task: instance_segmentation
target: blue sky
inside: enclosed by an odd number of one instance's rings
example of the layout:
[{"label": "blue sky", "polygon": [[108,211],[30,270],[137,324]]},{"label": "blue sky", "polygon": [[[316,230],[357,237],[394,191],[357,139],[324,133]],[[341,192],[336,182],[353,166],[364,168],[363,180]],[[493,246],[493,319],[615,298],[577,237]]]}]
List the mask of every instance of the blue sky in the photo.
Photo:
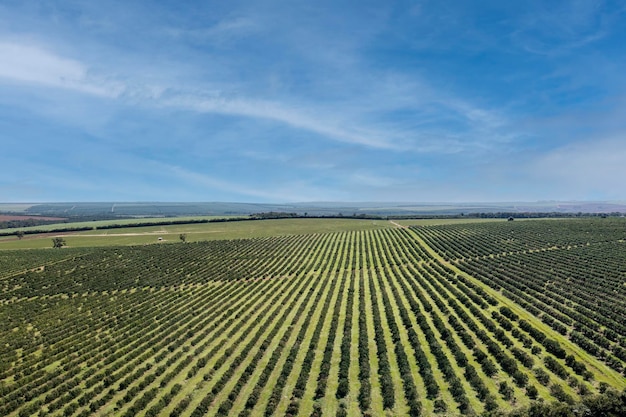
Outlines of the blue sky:
[{"label": "blue sky", "polygon": [[0,6],[0,202],[87,201],[229,201],[252,202],[358,201],[427,202],[573,200],[626,200],[626,7],[622,2],[600,1],[237,1],[1,1]]}]

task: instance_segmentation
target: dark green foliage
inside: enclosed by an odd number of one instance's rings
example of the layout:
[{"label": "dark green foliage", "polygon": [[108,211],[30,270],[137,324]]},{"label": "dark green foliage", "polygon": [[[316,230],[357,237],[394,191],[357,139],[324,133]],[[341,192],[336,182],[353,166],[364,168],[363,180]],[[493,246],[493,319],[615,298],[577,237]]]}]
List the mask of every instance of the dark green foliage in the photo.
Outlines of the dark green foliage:
[{"label": "dark green foliage", "polygon": [[343,335],[341,346],[341,358],[339,366],[339,380],[337,389],[335,394],[337,399],[343,398],[349,394],[349,379],[350,355],[352,326],[352,311],[354,302],[355,280],[355,276],[350,276],[350,286],[348,290],[348,295],[346,305],[346,312],[344,324]]},{"label": "dark green foliage", "polygon": [[543,342],[543,344],[547,352],[551,353],[560,359],[564,359],[566,355],[565,351],[556,340],[548,339],[546,338]]},{"label": "dark green foliage", "polygon": [[566,379],[568,377],[568,373],[567,371],[560,363],[550,356],[546,356],[544,360],[546,367],[562,379]]},{"label": "dark green foliage", "polygon": [[498,404],[495,397],[493,395],[489,394],[485,399],[485,408],[486,412],[492,412],[498,409]]},{"label": "dark green foliage", "polygon": [[503,306],[499,308],[499,310],[502,315],[506,317],[510,320],[513,321],[517,321],[519,317],[519,316],[512,311],[509,307]]},{"label": "dark green foliage", "polygon": [[574,401],[572,397],[564,391],[562,386],[558,384],[555,383],[550,386],[550,391],[551,395],[555,397],[558,401],[563,402],[569,404],[574,404]]},{"label": "dark green foliage", "polygon": [[371,302],[373,306],[374,336],[377,348],[378,365],[378,372],[383,402],[383,407],[390,409],[394,407],[395,403],[395,398],[390,371],[390,366],[387,351],[387,347],[384,339],[383,330],[383,325],[377,302],[377,297],[373,281],[370,276],[370,288]]},{"label": "dark green foliage", "polygon": [[535,376],[540,383],[545,386],[547,386],[550,381],[550,377],[549,374],[542,368],[538,367],[534,369]]},{"label": "dark green foliage", "polygon": [[613,389],[603,394],[583,398],[582,402],[573,404],[553,402],[534,402],[528,407],[506,413],[490,414],[490,416],[513,417],[621,417],[626,415],[626,391],[619,393]]},{"label": "dark green foliage", "polygon": [[66,245],[66,241],[61,237],[56,237],[52,239],[53,244],[53,248],[61,248]]},{"label": "dark green foliage", "polygon": [[437,413],[443,413],[447,411],[447,406],[445,402],[441,399],[436,399],[434,402],[434,411]]},{"label": "dark green foliage", "polygon": [[365,296],[363,275],[361,274],[359,278],[359,284],[360,288],[359,295],[359,339],[358,343],[359,351],[359,374],[360,388],[358,396],[359,406],[363,413],[369,409],[371,401],[371,388],[369,380],[370,376],[369,347],[368,346],[369,340],[367,322],[366,317]]},{"label": "dark green foliage", "polygon": [[583,398],[583,404],[589,411],[590,415],[595,416],[617,417],[626,415],[626,389],[620,393],[614,390],[608,390],[604,394]]},{"label": "dark green foliage", "polygon": [[[534,222],[513,227],[494,224],[465,224],[415,228],[417,232],[438,250],[443,256],[455,258],[460,268],[506,296],[561,334],[570,336],[572,341],[590,353],[606,361],[607,365],[620,372],[624,369],[625,353],[621,351],[620,336],[626,334],[626,325],[623,318],[626,313],[623,295],[611,294],[623,281],[623,220],[614,219],[603,224],[591,219],[583,221],[560,221],[551,225],[546,222]],[[520,320],[520,327],[540,344],[547,336]],[[548,337],[546,350],[562,360],[565,355],[560,346]],[[502,309],[499,314],[508,315],[510,311]],[[504,251],[508,256],[498,256]],[[513,321],[515,316],[506,317]]]},{"label": "dark green foliage", "polygon": [[[540,383],[550,387],[553,398],[566,403],[594,397],[595,383],[584,382],[599,370],[563,351],[552,330],[542,333],[533,319],[521,320],[510,308],[498,306],[486,284],[497,278],[503,295],[511,294],[529,312],[536,307],[538,316],[555,330],[564,325],[573,342],[593,350],[613,368],[621,369],[626,342],[618,319],[621,309],[618,292],[609,293],[617,313],[610,317],[603,303],[598,301],[598,314],[589,314],[581,292],[543,295],[530,284],[519,290],[503,278],[508,269],[474,270],[482,282],[458,273],[454,266],[489,265],[494,262],[522,261],[521,252],[510,251],[504,256],[470,258],[448,265],[434,259],[408,229],[369,231],[140,247],[24,252],[25,260],[1,253],[0,320],[0,415],[28,415],[47,410],[48,415],[95,415],[110,409],[114,414],[157,416],[171,409],[171,415],[232,415],[236,403],[242,405],[241,417],[256,413],[275,415],[280,406],[289,415],[299,415],[304,392],[313,391],[321,404],[339,399],[338,415],[346,415],[348,401],[358,401],[362,415],[371,414],[372,378],[378,378],[378,395],[388,410],[406,404],[410,415],[417,416],[434,406],[438,412],[473,414],[469,401],[478,397],[487,413],[497,413],[498,395],[517,407],[514,396],[537,397],[536,379],[527,379],[531,368]],[[446,251],[445,235],[429,236],[435,251]],[[438,397],[443,388],[454,400],[447,405]],[[258,410],[263,391],[270,393],[266,408]],[[531,252],[535,256],[553,257],[557,250]],[[377,375],[371,375],[371,355],[377,355]],[[487,377],[504,384],[491,392]],[[291,392],[285,392],[289,377],[296,382]],[[392,384],[391,373],[397,372],[400,384]],[[579,318],[573,305],[590,318]],[[551,282],[537,288],[553,291]],[[588,282],[593,291],[600,278]],[[317,403],[312,415],[322,415]],[[329,383],[338,387],[331,393],[327,388]]]},{"label": "dark green foliage", "polygon": [[514,392],[513,388],[508,385],[506,381],[502,381],[504,382],[500,382],[499,386],[498,391],[501,395],[503,399],[507,400],[511,400],[513,397]]},{"label": "dark green foliage", "polygon": [[322,417],[322,411],[321,406],[317,403],[316,402],[313,406],[313,410],[310,416],[311,417]]},{"label": "dark green foliage", "polygon": [[528,368],[532,368],[534,364],[534,361],[532,357],[527,353],[521,349],[517,348],[512,348],[511,351],[516,359],[524,366]]},{"label": "dark green foliage", "polygon": [[[321,366],[320,372],[318,376],[317,385],[314,398],[317,399],[322,398],[325,394],[327,383],[327,379],[330,371],[331,359],[333,351],[334,342],[338,328],[342,297],[337,297],[331,323],[330,329],[328,333],[328,338]],[[342,294],[345,287],[346,280],[344,278],[341,282],[339,292]]]},{"label": "dark green foliage", "polygon": [[523,372],[518,370],[518,371],[514,372],[512,376],[512,377],[514,381],[517,386],[522,387],[526,386],[526,385],[528,381],[528,376],[524,373]]}]

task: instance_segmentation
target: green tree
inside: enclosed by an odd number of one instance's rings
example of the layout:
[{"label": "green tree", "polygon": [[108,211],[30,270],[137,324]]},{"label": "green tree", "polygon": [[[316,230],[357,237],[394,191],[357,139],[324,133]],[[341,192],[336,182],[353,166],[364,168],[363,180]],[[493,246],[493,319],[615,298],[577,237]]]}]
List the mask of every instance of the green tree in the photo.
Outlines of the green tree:
[{"label": "green tree", "polygon": [[60,237],[56,237],[52,239],[53,243],[53,248],[60,248],[66,245],[66,243],[64,239]]},{"label": "green tree", "polygon": [[526,392],[528,397],[533,400],[537,398],[538,394],[538,391],[536,387],[532,385],[528,385],[526,388]]},{"label": "green tree", "polygon": [[511,400],[513,397],[514,392],[513,388],[508,385],[506,381],[502,381],[499,385],[499,392],[505,400]]},{"label": "green tree", "polygon": [[18,231],[16,231],[15,234],[20,241],[24,236],[24,231],[20,230]]},{"label": "green tree", "polygon": [[184,243],[186,242],[187,236],[185,233],[182,233],[179,235],[179,239]]}]

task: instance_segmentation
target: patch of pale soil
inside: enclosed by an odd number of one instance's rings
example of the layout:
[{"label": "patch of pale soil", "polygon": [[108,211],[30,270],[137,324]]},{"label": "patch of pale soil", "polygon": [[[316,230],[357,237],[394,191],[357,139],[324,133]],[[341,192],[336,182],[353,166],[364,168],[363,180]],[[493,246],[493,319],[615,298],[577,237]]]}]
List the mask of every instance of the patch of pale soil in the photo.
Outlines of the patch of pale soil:
[{"label": "patch of pale soil", "polygon": [[398,227],[399,228],[405,229],[408,227],[397,223],[397,222],[390,220],[390,223]]}]

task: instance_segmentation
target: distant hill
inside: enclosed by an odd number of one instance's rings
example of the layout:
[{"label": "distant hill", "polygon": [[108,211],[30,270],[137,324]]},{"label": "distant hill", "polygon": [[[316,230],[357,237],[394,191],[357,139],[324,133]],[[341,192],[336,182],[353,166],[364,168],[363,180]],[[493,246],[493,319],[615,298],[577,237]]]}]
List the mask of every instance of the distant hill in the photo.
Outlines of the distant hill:
[{"label": "distant hill", "polygon": [[614,213],[626,213],[626,202],[567,202],[547,201],[542,202],[464,203],[402,203],[358,202],[354,203],[338,202],[307,202],[287,204],[216,202],[95,202],[41,203],[28,204],[0,203],[0,213],[5,213],[70,218],[92,218],[96,219],[139,217],[170,217],[204,215],[247,215],[264,212],[285,212],[311,216],[349,216],[368,215],[395,216],[470,215],[480,213],[558,213],[566,214]]}]

